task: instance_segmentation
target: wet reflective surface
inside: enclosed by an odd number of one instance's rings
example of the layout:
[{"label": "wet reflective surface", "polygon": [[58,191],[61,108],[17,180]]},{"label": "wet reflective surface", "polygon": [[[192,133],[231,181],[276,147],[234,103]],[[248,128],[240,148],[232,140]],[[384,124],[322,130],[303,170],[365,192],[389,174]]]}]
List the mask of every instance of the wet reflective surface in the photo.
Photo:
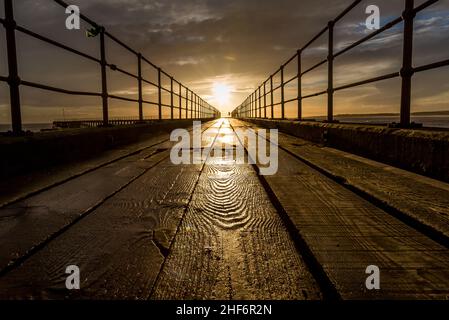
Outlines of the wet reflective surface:
[{"label": "wet reflective surface", "polygon": [[262,186],[253,167],[248,164],[236,164],[245,160],[236,158],[236,154],[226,157],[224,150],[233,150],[239,142],[229,121],[222,119],[213,147],[223,148],[222,156],[211,153],[204,166],[192,199],[153,293],[152,299],[316,299],[320,297],[319,291],[312,277],[306,268],[275,209],[271,203]]},{"label": "wet reflective surface", "polygon": [[[259,175],[261,156],[256,156],[257,164],[249,164],[250,139],[237,138],[236,132],[249,133],[253,129],[265,145],[275,145],[275,135],[264,135],[256,126],[236,120],[221,119],[203,125],[199,138],[188,132],[189,144],[186,150],[188,161],[178,165],[170,159],[171,151],[176,142],[162,142],[62,183],[0,209],[0,298],[5,299],[310,299],[336,298],[351,299],[440,299],[449,296],[449,254],[446,246],[350,190],[339,181],[334,181],[301,158],[314,157],[313,162],[332,166],[344,176],[349,172],[358,180],[366,165],[374,163],[361,159],[357,164],[354,157],[327,150],[290,136],[280,135],[277,173],[265,176]],[[74,264],[80,268],[81,289],[72,291],[66,289],[66,267]],[[381,290],[368,290],[365,283],[367,278],[366,267],[375,264],[381,271]],[[402,187],[387,189],[376,181],[388,183],[388,179],[364,179],[365,186],[396,196]],[[373,175],[384,169],[391,175],[395,172],[383,165],[370,168]],[[418,197],[423,194],[415,184],[414,192]],[[402,171],[400,179],[408,179]]]}]

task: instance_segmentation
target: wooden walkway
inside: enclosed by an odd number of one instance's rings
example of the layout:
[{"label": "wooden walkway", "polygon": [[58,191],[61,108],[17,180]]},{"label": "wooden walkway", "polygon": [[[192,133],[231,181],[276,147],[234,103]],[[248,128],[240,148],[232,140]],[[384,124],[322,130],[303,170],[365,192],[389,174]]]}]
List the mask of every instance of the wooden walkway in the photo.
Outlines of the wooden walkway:
[{"label": "wooden walkway", "polygon": [[[65,168],[54,169],[50,174],[22,178],[32,184],[18,181],[9,188],[3,182],[0,212],[0,299],[30,298],[45,299],[290,299],[446,299],[449,295],[448,207],[449,185],[332,149],[324,148],[280,133],[279,170],[276,175],[262,177],[257,174],[257,165],[241,164],[226,160],[194,164],[173,165],[169,158],[172,143],[164,136],[108,153],[99,158]],[[235,128],[246,130],[255,126],[236,120],[216,120],[203,125],[205,132],[201,148],[217,145],[235,147]],[[65,267],[76,264],[81,270],[81,290],[69,291],[65,288]],[[366,267],[373,264],[380,268],[381,289],[369,291],[365,288]]]}]

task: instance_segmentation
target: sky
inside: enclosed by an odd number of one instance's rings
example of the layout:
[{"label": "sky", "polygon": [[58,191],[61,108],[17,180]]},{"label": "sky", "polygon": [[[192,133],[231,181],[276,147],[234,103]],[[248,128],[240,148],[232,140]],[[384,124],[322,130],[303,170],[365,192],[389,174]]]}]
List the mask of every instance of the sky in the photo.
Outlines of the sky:
[{"label": "sky", "polygon": [[[70,0],[70,4],[78,5],[82,13],[106,28],[111,33],[175,77],[225,114],[233,110],[255,89],[331,20],[350,4],[352,0],[104,0]],[[25,80],[81,91],[100,91],[100,70],[97,64],[18,33],[17,38],[20,77]],[[401,66],[402,38],[402,23],[347,54],[335,60],[335,86],[398,71]],[[90,26],[82,23],[81,30],[66,30],[65,25],[66,11],[51,0],[15,0],[16,19],[19,25],[94,56],[99,57],[99,38],[87,38],[84,33]],[[101,101],[97,98],[68,96],[21,87],[23,121],[29,123],[51,121],[57,119],[100,118],[101,114]],[[414,66],[447,59],[449,55],[449,0],[442,0],[417,16],[415,27]],[[399,112],[400,79],[394,79],[339,92],[335,95],[335,114]],[[368,5],[377,5],[381,12],[381,26],[400,15],[404,0],[366,0],[336,25],[335,45],[338,50],[368,34],[365,23],[367,16],[365,10]],[[413,84],[413,111],[449,110],[449,72],[448,67],[416,75]],[[137,98],[137,85],[135,79],[108,70],[109,93],[133,98]],[[136,74],[136,57],[109,41],[107,45],[107,61]],[[323,66],[303,78],[304,95],[327,89],[327,68]],[[304,53],[303,68],[309,67],[327,56],[327,36],[323,36]],[[138,109],[135,103],[111,101],[110,117],[137,116]],[[304,104],[304,116],[317,116],[326,114],[326,96],[307,100]],[[5,84],[0,83],[0,123],[8,123],[10,118],[8,89]],[[7,75],[4,31],[0,28],[0,75]],[[144,100],[157,101],[156,91],[151,86],[144,86]],[[155,71],[144,65],[144,77],[151,81],[157,80]],[[156,106],[145,106],[144,113],[147,118],[155,116]],[[286,105],[286,116],[293,117],[296,111],[294,102]],[[295,82],[286,88],[287,99],[295,96]],[[286,70],[286,80],[294,75],[297,66],[293,63]],[[0,16],[3,16],[3,0],[0,0]],[[168,87],[168,79],[163,79],[164,86]],[[163,96],[164,103],[168,103],[168,96]],[[415,0],[417,5],[425,1]]]}]

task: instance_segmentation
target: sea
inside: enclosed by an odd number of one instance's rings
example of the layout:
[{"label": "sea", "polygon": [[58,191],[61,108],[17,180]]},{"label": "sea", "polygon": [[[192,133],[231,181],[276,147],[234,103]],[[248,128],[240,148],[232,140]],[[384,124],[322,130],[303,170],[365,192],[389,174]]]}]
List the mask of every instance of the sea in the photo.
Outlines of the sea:
[{"label": "sea", "polygon": [[[52,123],[24,123],[22,126],[24,131],[39,132],[42,130],[45,130],[52,129],[53,125]],[[7,124],[0,124],[0,132],[6,132],[11,130],[11,125]]]},{"label": "sea", "polygon": [[[376,116],[371,116],[335,116],[336,119],[343,123],[350,123],[373,124],[382,124],[386,125],[395,122],[399,122],[399,116]],[[424,127],[435,128],[444,128],[449,129],[449,115],[421,115],[417,116],[412,116],[412,121],[418,123],[422,123]],[[27,131],[35,132],[39,132],[42,130],[47,130],[52,128],[52,123],[27,123],[23,125],[23,129]],[[0,132],[6,132],[12,129],[9,124],[0,124]],[[318,116],[315,120],[321,120]]]},{"label": "sea", "polygon": [[[398,123],[400,121],[399,116],[370,116],[368,117],[336,117],[340,122],[345,123],[354,123],[377,124],[389,124],[394,122]],[[435,128],[449,128],[449,115],[421,115],[419,116],[412,116],[411,121],[416,123],[423,124],[424,127]]]}]

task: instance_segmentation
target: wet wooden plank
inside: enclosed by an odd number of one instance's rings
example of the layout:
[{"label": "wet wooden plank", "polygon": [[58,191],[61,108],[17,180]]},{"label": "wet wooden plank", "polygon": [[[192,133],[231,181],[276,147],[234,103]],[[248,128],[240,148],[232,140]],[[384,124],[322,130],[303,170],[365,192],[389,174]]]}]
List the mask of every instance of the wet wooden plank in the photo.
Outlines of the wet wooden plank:
[{"label": "wet wooden plank", "polygon": [[[248,165],[237,165],[232,161],[215,159],[206,164],[184,219],[152,295],[153,299],[317,299],[321,297],[318,287],[291,239],[282,221],[265,192],[252,167]],[[216,143],[232,143],[229,138],[234,132],[225,122]]]},{"label": "wet wooden plank", "polygon": [[[56,298],[137,299],[147,298],[164,260],[190,198],[200,172],[200,165],[188,165],[174,166],[169,159],[165,159],[162,163],[151,169],[125,188],[102,204],[85,218],[72,226],[66,231],[52,241],[17,268],[0,278],[0,298]],[[78,265],[81,271],[81,291],[69,292],[65,287],[65,268],[69,265]],[[167,157],[170,150],[160,153]]]},{"label": "wet wooden plank", "polygon": [[312,163],[331,175],[339,178],[347,184],[377,199],[381,202],[405,214],[420,223],[425,225],[449,238],[449,184],[429,178],[355,155],[331,148],[317,146],[304,140],[280,133],[279,142],[281,146],[296,155]]},{"label": "wet wooden plank", "polygon": [[88,212],[106,198],[120,189],[145,171],[149,167],[155,165],[165,157],[167,157],[167,152],[156,155],[147,160],[131,162],[127,161],[119,161],[73,180],[10,206],[0,209],[0,241],[2,245],[0,249],[0,269],[4,268],[13,261],[27,254],[29,250],[39,245],[54,234]]},{"label": "wet wooden plank", "polygon": [[[151,168],[169,156],[169,148],[174,144],[167,141],[153,147],[144,149],[134,155],[122,159],[71,180],[31,197],[0,209],[0,254],[0,271],[27,255],[29,251],[45,242],[58,232],[89,212],[109,197]],[[214,124],[213,122],[206,124],[206,128]]]},{"label": "wet wooden plank", "polygon": [[[449,294],[449,252],[447,248],[429,239],[420,233],[306,165],[284,151],[279,150],[279,170],[276,175],[264,177],[284,208],[299,233],[303,238],[335,287],[344,299],[445,299]],[[381,272],[381,290],[368,291],[365,286],[366,275],[365,270],[370,265],[377,265]]]}]

